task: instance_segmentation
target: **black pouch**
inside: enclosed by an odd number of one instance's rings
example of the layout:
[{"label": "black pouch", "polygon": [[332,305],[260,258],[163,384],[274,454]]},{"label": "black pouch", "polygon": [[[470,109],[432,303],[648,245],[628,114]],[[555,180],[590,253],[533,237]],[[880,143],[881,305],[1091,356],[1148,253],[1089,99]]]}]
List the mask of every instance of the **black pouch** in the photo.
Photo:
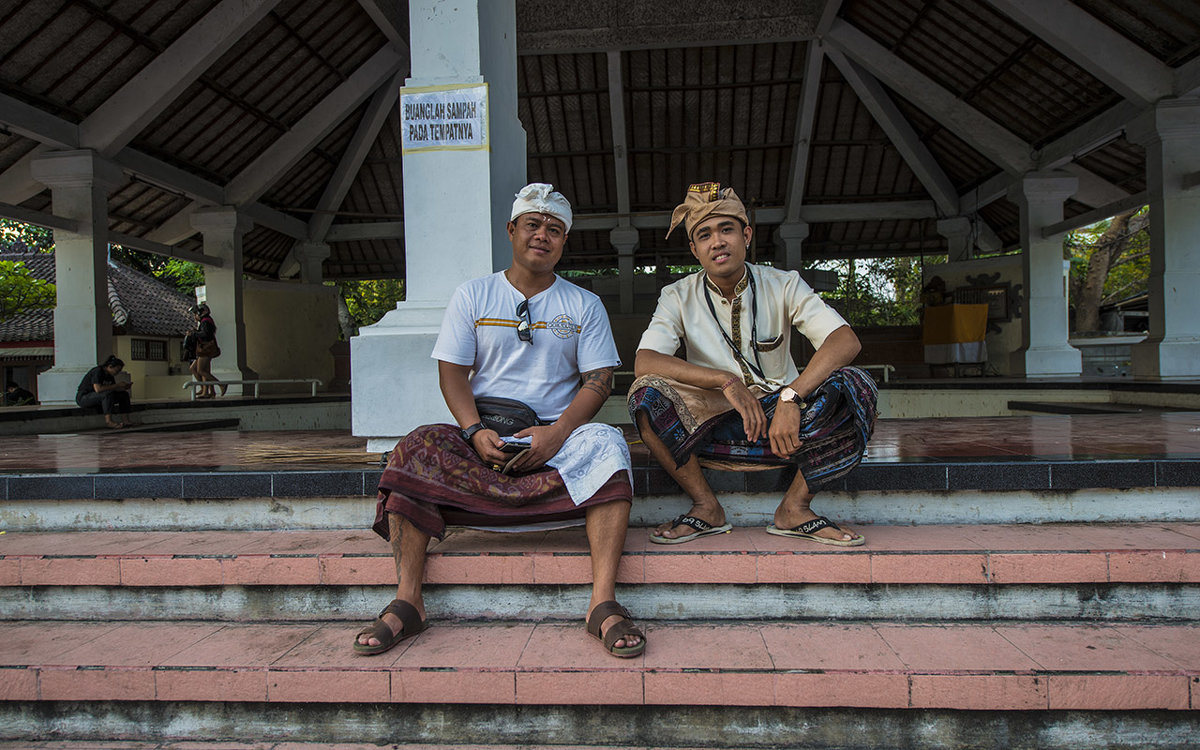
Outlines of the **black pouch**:
[{"label": "black pouch", "polygon": [[474,400],[482,423],[488,428],[493,430],[501,437],[511,436],[526,428],[544,424],[529,406],[517,400],[495,397],[481,397]]}]

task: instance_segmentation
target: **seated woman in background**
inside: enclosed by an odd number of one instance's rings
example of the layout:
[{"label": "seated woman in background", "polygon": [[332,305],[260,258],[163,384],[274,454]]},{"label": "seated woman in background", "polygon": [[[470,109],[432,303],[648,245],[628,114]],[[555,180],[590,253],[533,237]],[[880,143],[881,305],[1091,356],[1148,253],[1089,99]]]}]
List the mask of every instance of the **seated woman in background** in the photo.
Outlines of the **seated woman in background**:
[{"label": "seated woman in background", "polygon": [[[123,428],[130,425],[128,418],[131,402],[129,393],[132,383],[129,381],[117,382],[116,377],[124,369],[124,362],[113,354],[104,362],[89,371],[81,381],[77,391],[76,402],[81,408],[90,409],[99,407],[105,417],[106,425],[111,428]],[[119,421],[113,418],[113,414],[122,415]]]}]

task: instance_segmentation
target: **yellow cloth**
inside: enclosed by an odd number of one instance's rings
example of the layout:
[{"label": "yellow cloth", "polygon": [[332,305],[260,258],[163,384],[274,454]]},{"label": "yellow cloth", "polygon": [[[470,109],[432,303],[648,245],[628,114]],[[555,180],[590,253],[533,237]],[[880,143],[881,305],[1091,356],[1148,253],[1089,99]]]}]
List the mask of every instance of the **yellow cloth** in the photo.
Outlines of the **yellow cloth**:
[{"label": "yellow cloth", "polygon": [[929,345],[963,343],[984,341],[987,327],[988,304],[949,304],[924,308],[923,345]]}]

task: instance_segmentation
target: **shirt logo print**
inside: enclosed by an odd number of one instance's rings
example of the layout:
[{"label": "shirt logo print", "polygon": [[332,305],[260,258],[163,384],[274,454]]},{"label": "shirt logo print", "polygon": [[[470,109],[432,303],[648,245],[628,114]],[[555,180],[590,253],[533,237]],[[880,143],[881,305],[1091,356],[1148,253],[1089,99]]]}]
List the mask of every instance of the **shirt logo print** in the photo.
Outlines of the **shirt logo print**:
[{"label": "shirt logo print", "polygon": [[560,314],[548,323],[546,327],[560,339],[566,339],[576,334],[581,330],[579,326],[575,325],[572,318],[567,314]]}]

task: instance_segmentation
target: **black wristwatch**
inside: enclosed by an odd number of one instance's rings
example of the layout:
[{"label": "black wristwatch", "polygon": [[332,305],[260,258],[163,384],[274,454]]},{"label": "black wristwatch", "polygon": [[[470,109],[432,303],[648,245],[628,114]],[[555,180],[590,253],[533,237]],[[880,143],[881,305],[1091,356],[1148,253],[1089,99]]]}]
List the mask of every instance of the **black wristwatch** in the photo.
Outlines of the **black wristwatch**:
[{"label": "black wristwatch", "polygon": [[485,429],[485,426],[481,421],[460,431],[462,437],[465,442],[470,443],[474,434],[483,429]]}]

